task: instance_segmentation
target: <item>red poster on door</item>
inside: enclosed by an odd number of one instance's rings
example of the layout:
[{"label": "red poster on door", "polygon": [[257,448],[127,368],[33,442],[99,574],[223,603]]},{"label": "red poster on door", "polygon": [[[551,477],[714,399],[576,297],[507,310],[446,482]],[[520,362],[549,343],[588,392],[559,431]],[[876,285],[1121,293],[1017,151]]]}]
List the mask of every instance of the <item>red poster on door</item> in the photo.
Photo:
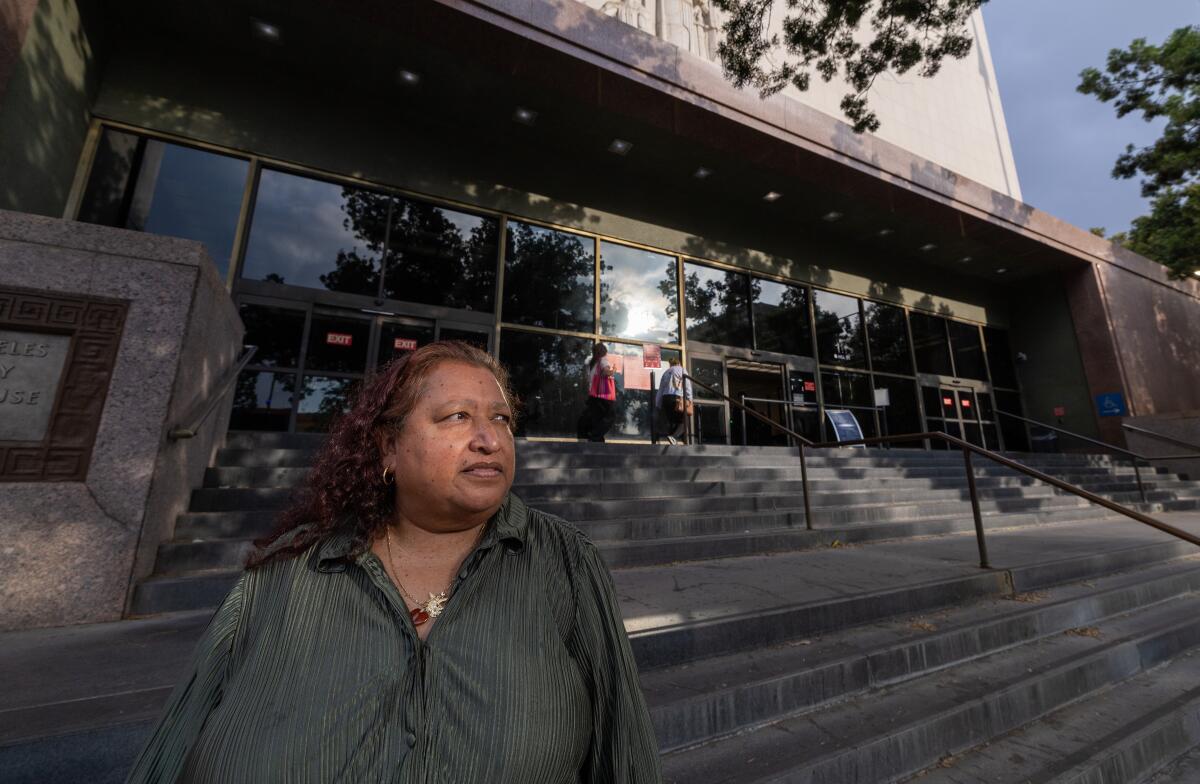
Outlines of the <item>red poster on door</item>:
[{"label": "red poster on door", "polygon": [[645,344],[642,349],[643,355],[643,367],[648,368],[657,368],[661,367],[661,346],[654,344]]},{"label": "red poster on door", "polygon": [[1056,417],[1060,417],[1065,416],[1066,412],[1065,406],[1056,406],[1053,410],[1053,415]]},{"label": "red poster on door", "polygon": [[353,339],[352,334],[346,333],[328,332],[326,336],[326,343],[329,345],[341,346],[348,347],[352,345]]},{"label": "red poster on door", "polygon": [[414,351],[418,347],[416,339],[402,338],[395,338],[393,342],[394,349],[398,351]]},{"label": "red poster on door", "polygon": [[816,392],[816,386],[815,381],[811,381],[805,380],[803,383],[803,392]]}]

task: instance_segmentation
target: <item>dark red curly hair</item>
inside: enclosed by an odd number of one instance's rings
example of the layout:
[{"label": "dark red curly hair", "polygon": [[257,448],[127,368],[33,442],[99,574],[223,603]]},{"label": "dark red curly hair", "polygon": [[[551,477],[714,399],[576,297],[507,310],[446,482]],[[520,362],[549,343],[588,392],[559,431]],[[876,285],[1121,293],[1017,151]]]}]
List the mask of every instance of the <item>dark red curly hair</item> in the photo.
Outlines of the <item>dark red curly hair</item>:
[{"label": "dark red curly hair", "polygon": [[491,371],[514,410],[516,406],[507,371],[492,355],[462,341],[433,342],[393,361],[365,381],[350,410],[335,421],[328,437],[294,502],[280,515],[275,532],[255,543],[259,549],[248,558],[247,567],[251,569],[277,559],[297,556],[314,543],[336,533],[349,533],[356,542],[354,553],[360,553],[385,530],[394,512],[394,487],[384,482],[378,436],[386,429],[400,432],[417,401],[427,377],[442,362],[458,362]]}]

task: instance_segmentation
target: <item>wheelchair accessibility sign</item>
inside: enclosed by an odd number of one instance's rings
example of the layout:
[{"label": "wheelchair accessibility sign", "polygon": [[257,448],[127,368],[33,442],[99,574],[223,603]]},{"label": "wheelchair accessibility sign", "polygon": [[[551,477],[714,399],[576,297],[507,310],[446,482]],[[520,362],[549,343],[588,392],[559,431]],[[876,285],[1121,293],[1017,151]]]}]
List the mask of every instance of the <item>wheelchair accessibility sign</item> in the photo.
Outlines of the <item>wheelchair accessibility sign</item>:
[{"label": "wheelchair accessibility sign", "polygon": [[1095,396],[1097,410],[1100,416],[1123,416],[1127,415],[1127,409],[1122,393],[1107,393]]}]

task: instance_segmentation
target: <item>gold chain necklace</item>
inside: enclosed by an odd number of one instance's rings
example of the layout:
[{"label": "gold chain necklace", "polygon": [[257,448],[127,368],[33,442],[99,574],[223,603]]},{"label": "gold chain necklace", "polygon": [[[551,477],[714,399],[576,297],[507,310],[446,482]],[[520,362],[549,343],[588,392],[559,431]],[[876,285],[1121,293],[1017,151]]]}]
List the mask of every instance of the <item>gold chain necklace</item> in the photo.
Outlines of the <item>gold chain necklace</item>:
[{"label": "gold chain necklace", "polygon": [[[428,600],[423,603],[417,601],[404,587],[400,577],[400,571],[394,557],[391,544],[391,527],[387,526],[385,543],[390,564],[394,573],[396,584],[404,598],[415,606],[408,611],[414,626],[421,626],[432,618],[436,619],[444,610],[449,598],[449,592],[453,582],[437,594],[429,593]],[[467,553],[473,552],[481,540],[486,524],[480,530]]]}]

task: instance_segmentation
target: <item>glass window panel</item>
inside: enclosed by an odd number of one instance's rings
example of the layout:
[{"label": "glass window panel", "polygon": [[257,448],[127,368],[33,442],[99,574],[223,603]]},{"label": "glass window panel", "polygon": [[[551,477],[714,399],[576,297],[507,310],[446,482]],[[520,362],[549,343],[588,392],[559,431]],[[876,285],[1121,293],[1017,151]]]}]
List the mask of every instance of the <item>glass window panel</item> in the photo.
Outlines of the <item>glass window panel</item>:
[{"label": "glass window panel", "polygon": [[949,321],[949,328],[955,363],[955,377],[985,380],[987,376],[984,361],[979,329],[977,325],[954,321]]},{"label": "glass window panel", "polygon": [[444,327],[440,329],[439,336],[439,340],[449,340],[462,341],[477,347],[485,351],[489,351],[489,332],[473,330],[446,328]]},{"label": "glass window panel", "polygon": [[245,328],[244,344],[257,346],[257,350],[251,361],[253,365],[292,367],[298,367],[306,314],[303,310],[242,303],[238,309]]},{"label": "glass window panel", "polygon": [[728,443],[729,424],[726,414],[726,407],[722,404],[701,404],[697,403],[695,407],[695,417],[692,425],[695,442],[702,444],[723,444]]},{"label": "glass window panel", "polygon": [[999,443],[996,426],[993,424],[983,424],[983,432],[985,440],[985,448],[992,450],[998,450],[1001,448]]},{"label": "glass window panel", "polygon": [[946,336],[946,324],[944,318],[921,313],[911,312],[910,323],[918,372],[950,376],[952,373],[949,346]]},{"label": "glass window panel", "polygon": [[307,370],[360,373],[365,372],[371,323],[365,319],[345,318],[314,313],[311,322],[305,366]]},{"label": "glass window panel", "polygon": [[577,435],[577,423],[586,403],[588,378],[585,364],[591,355],[592,342],[585,338],[520,332],[515,330],[503,330],[500,341],[500,360],[508,368],[515,392],[522,405],[518,423],[518,436],[573,436]]},{"label": "glass window panel", "polygon": [[941,394],[939,388],[924,386],[921,390],[926,417],[942,417],[942,409]]},{"label": "glass window panel", "polygon": [[669,343],[679,343],[677,271],[674,257],[608,242],[601,242],[600,302],[601,332],[607,335]]},{"label": "glass window panel", "polygon": [[685,282],[687,340],[739,347],[751,348],[751,333],[747,275],[691,263],[687,263],[684,270]]},{"label": "glass window panel", "polygon": [[378,292],[380,265],[391,201],[387,195],[271,170],[264,170],[260,177],[242,274],[246,278],[320,289],[375,296]]},{"label": "glass window panel", "polygon": [[809,440],[817,442],[824,440],[820,429],[821,421],[819,409],[808,409],[794,408],[792,414],[793,430]]},{"label": "glass window panel", "polygon": [[81,220],[199,241],[204,245],[223,279],[227,272],[242,203],[249,164],[246,160],[106,129],[101,141],[79,215]]},{"label": "glass window panel", "polygon": [[288,429],[295,382],[294,374],[252,370],[241,372],[236,383],[233,406],[229,428],[233,430],[265,431],[284,431]]},{"label": "glass window panel", "polygon": [[[608,435],[613,438],[651,438],[651,411],[654,395],[649,389],[650,377],[643,363],[643,351],[642,346],[609,342],[605,344],[608,350],[608,357],[615,360],[616,372],[615,376],[617,391],[615,422]],[[679,350],[661,349],[661,368],[666,368],[672,358],[679,359]]]},{"label": "glass window panel", "polygon": [[958,392],[960,414],[963,419],[974,420],[978,418],[978,412],[976,409],[976,403],[973,393],[965,391]]},{"label": "glass window panel", "polygon": [[306,375],[302,384],[301,395],[297,408],[296,424],[295,428],[297,432],[328,432],[334,419],[349,410],[353,396],[357,391],[361,382],[357,379],[327,377]]},{"label": "glass window panel", "polygon": [[493,308],[499,237],[499,219],[470,214],[418,201],[395,198],[387,249],[384,293],[387,298],[461,309],[489,311]]},{"label": "glass window panel", "polygon": [[1008,332],[1002,329],[991,327],[984,327],[984,337],[986,344],[987,358],[992,377],[992,382],[994,386],[1017,388],[1017,376],[1014,368]]},{"label": "glass window panel", "polygon": [[[922,432],[920,414],[917,402],[916,386],[913,380],[882,376],[874,377],[874,387],[888,390],[889,398],[889,405],[881,409],[881,420],[884,431],[883,435],[898,435]],[[918,440],[914,442],[896,443],[890,445],[897,448],[921,448],[924,444]]]},{"label": "glass window panel", "polygon": [[136,182],[136,173],[144,147],[144,139],[135,135],[105,127],[98,144],[89,178],[78,213],[78,221],[121,227],[125,226],[132,195],[132,184]]},{"label": "glass window panel", "polygon": [[[936,419],[928,420],[927,425],[929,432],[947,432],[947,426],[945,420]],[[937,450],[946,450],[950,448],[948,443],[939,439],[930,439],[928,442],[931,448]],[[957,429],[957,422],[954,427]]]},{"label": "glass window panel", "polygon": [[830,371],[825,371],[820,374],[825,408],[840,408],[852,406],[874,406],[873,393],[869,376],[865,374]]},{"label": "glass window panel", "polygon": [[[713,360],[694,358],[691,361],[691,369],[690,374],[695,380],[708,386],[720,393],[724,394],[724,375],[722,362],[718,360]],[[696,387],[693,394],[698,398],[713,397],[713,393],[702,387]]]},{"label": "glass window panel", "polygon": [[863,306],[872,364],[874,371],[911,375],[913,371],[906,326],[904,311],[901,307],[863,300]]},{"label": "glass window panel", "polygon": [[994,420],[995,416],[990,395],[986,393],[979,393],[976,395],[979,405],[981,420]]},{"label": "glass window panel", "polygon": [[811,331],[808,308],[808,289],[752,277],[751,285],[757,349],[809,357],[812,355]]},{"label": "glass window panel", "polygon": [[[1029,451],[1029,443],[1024,423],[1011,417],[1003,416],[998,413],[997,418],[1004,444],[1004,448],[1008,451]],[[1019,393],[995,390],[995,403],[998,412],[1008,412],[1021,416],[1023,413]]]},{"label": "glass window panel", "polygon": [[789,373],[789,385],[791,401],[796,404],[813,406],[817,405],[817,393],[815,378],[812,373],[792,370]]},{"label": "glass window panel", "polygon": [[970,443],[977,446],[984,446],[981,434],[980,425],[973,422],[968,422],[963,424],[963,438]]},{"label": "glass window panel", "polygon": [[383,365],[420,347],[434,341],[434,331],[433,324],[419,325],[394,322],[384,322],[380,329],[380,339],[377,357],[377,365]]},{"label": "glass window panel", "polygon": [[814,293],[814,308],[818,353],[820,363],[843,365],[854,367],[865,367],[866,361],[858,299],[816,289]]},{"label": "glass window panel", "polygon": [[594,241],[590,238],[509,220],[506,235],[504,297],[502,308],[503,319],[508,322],[565,330],[591,332],[594,325]]}]

